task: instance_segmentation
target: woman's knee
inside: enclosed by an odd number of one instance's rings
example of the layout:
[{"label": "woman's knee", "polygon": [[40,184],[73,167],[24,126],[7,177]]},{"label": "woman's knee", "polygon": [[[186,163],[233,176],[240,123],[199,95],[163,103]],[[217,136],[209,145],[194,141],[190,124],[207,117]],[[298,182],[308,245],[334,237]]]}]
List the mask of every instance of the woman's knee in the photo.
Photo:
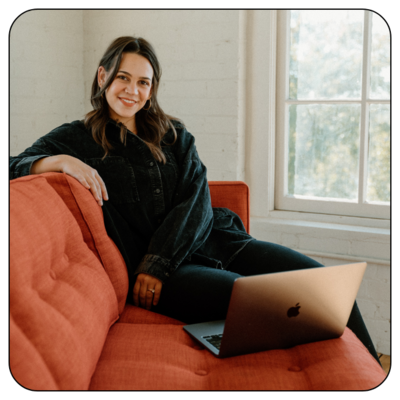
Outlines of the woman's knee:
[{"label": "woman's knee", "polygon": [[304,269],[309,268],[322,267],[323,265],[299,252],[278,244],[257,240],[253,240],[247,244],[244,248],[236,257],[228,268],[231,271],[236,272],[242,275],[252,275],[268,273],[283,272],[291,270]]}]

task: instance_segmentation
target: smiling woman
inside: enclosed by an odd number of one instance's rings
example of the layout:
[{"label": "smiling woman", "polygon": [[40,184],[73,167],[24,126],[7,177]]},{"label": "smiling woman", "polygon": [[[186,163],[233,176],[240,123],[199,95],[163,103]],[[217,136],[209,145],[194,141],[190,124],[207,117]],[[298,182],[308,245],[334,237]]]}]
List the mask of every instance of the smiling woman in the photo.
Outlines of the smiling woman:
[{"label": "smiling woman", "polygon": [[140,132],[141,137],[149,148],[156,159],[165,163],[166,159],[160,145],[163,136],[170,128],[176,134],[174,126],[170,121],[175,118],[166,115],[158,104],[157,95],[161,74],[161,68],[152,45],[142,38],[135,38],[127,36],[118,38],[112,42],[101,59],[92,84],[91,99],[93,110],[86,115],[85,126],[92,131],[93,136],[97,143],[101,145],[107,155],[110,149],[108,140],[105,134],[105,126],[110,117],[115,121],[120,123],[121,140],[125,141],[127,129],[132,133]]}]

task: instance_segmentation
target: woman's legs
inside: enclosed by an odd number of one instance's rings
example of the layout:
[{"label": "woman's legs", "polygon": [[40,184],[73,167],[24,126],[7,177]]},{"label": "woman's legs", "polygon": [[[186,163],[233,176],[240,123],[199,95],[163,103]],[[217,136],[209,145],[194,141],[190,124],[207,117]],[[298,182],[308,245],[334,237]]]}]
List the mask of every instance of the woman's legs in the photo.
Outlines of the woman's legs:
[{"label": "woman's legs", "polygon": [[[220,270],[192,264],[184,264],[179,267],[163,286],[159,304],[151,310],[179,320],[186,323],[193,323],[225,319],[234,282],[237,277],[279,272],[309,268],[322,267],[323,265],[310,258],[283,246],[257,240],[253,240],[247,244],[243,250],[238,254],[228,267],[228,270]],[[379,360],[370,337],[356,303],[355,303],[348,322],[348,326],[376,359]]]}]

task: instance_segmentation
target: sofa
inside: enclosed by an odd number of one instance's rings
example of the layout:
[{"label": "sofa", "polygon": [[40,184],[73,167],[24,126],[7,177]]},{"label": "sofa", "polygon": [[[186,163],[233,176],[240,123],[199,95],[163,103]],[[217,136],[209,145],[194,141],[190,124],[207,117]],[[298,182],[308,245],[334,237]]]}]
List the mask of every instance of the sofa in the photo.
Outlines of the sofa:
[{"label": "sofa", "polygon": [[[45,173],[16,179],[10,182],[10,275],[9,310],[10,370],[14,378],[22,387],[32,390],[309,390],[369,390],[381,384],[386,376],[381,367],[351,331],[347,328],[341,338],[297,346],[289,349],[268,351],[223,359],[217,358],[197,344],[183,329],[184,323],[128,304],[128,277],[123,259],[113,241],[108,237],[103,223],[102,212],[90,192],[74,179],[64,173]],[[249,231],[249,189],[243,182],[209,182],[213,207],[227,207],[239,215]]]}]

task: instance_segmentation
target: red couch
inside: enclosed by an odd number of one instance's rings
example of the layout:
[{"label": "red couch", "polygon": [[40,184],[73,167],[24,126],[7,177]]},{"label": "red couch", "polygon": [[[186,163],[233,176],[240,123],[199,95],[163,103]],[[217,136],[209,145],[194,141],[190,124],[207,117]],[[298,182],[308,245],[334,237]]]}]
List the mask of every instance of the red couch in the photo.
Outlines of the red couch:
[{"label": "red couch", "polygon": [[[39,175],[23,177],[10,182],[10,369],[16,381],[26,388],[36,390],[366,390],[378,386],[385,378],[383,370],[349,329],[338,339],[297,346],[291,349],[270,351],[219,360],[198,345],[182,330],[182,322],[126,304],[128,280],[123,259],[115,245],[107,236],[102,220],[102,211],[89,192],[73,178],[59,172]],[[226,206],[240,215],[247,229],[249,225],[248,187],[244,184],[236,182],[210,182],[213,206]]]}]

